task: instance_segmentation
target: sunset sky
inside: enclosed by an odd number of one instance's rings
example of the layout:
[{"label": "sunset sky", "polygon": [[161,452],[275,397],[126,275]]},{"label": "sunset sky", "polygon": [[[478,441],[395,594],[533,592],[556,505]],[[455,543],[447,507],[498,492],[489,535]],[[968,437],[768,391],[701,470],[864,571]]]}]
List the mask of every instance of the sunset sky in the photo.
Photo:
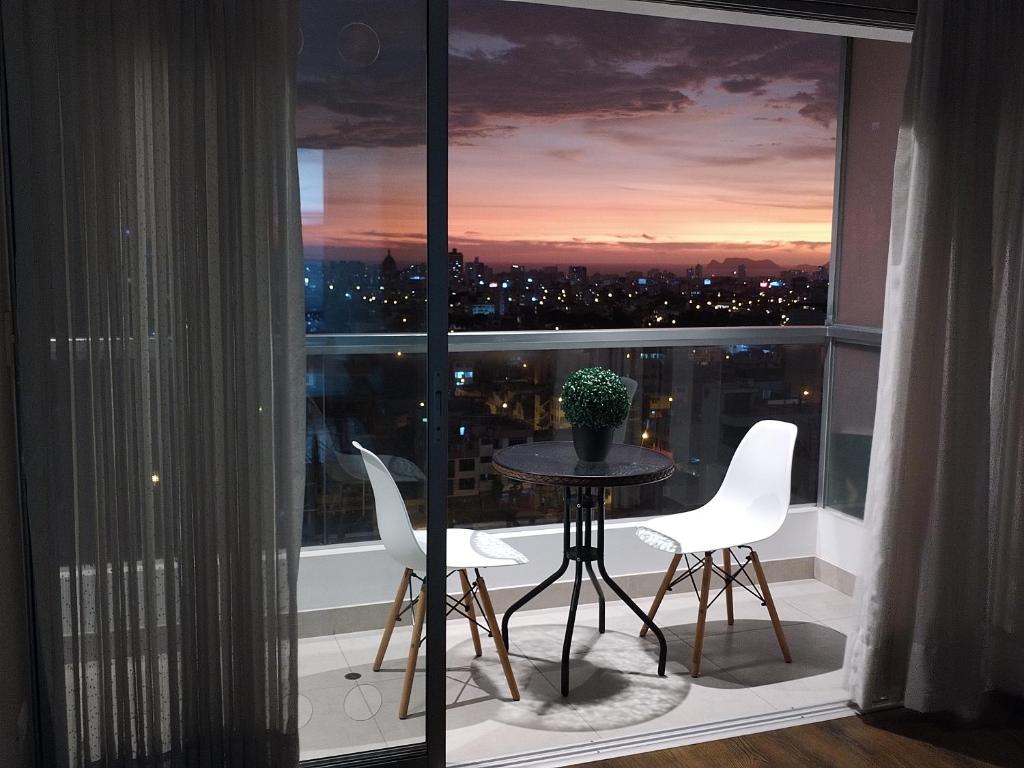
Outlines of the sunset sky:
[{"label": "sunset sky", "polygon": [[[839,40],[823,36],[492,0],[454,0],[450,15],[450,244],[490,264],[586,264],[593,269],[658,266],[670,269],[732,256],[770,259],[784,265],[825,263],[829,258]],[[304,4],[297,129],[303,182],[304,237],[309,257],[377,260],[389,246],[400,262],[424,260],[424,79],[421,16],[407,0],[308,0]]]}]

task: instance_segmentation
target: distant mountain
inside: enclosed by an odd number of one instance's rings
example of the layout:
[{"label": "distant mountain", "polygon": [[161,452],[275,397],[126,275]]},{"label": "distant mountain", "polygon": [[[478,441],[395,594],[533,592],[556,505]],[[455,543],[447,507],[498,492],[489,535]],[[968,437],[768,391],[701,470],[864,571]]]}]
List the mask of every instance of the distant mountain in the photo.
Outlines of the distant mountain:
[{"label": "distant mountain", "polygon": [[720,261],[713,260],[704,266],[704,275],[711,276],[731,275],[742,265],[746,267],[747,276],[760,276],[777,275],[786,270],[801,270],[809,272],[815,271],[820,265],[808,264],[782,266],[769,259],[754,259],[742,257],[728,257]]}]

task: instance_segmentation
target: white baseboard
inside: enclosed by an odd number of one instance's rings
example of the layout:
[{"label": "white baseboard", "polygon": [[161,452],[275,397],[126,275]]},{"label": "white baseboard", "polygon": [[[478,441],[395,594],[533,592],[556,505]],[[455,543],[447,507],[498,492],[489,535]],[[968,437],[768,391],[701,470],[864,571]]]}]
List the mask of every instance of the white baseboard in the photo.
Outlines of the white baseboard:
[{"label": "white baseboard", "polygon": [[855,575],[843,569],[838,566],[816,557],[814,561],[814,578],[819,581],[839,591],[848,596],[853,596],[855,587],[856,579]]}]

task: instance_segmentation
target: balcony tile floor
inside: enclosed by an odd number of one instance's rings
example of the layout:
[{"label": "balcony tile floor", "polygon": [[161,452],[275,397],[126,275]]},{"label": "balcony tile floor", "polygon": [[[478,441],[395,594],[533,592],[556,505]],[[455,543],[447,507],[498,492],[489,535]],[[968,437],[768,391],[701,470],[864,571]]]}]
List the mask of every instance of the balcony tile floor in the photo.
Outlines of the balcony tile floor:
[{"label": "balcony tile floor", "polygon": [[[697,602],[692,593],[667,596],[657,619],[669,642],[668,677],[656,676],[657,643],[637,637],[638,619],[619,601],[609,602],[605,635],[597,633],[597,605],[582,605],[578,611],[571,666],[571,695],[565,700],[559,694],[559,662],[566,608],[520,611],[511,623],[511,660],[521,692],[521,701],[511,702],[492,641],[483,634],[483,656],[475,659],[465,620],[449,622],[447,655],[448,763],[462,763],[533,751],[845,701],[841,666],[854,603],[849,597],[812,579],[775,584],[772,589],[795,661],[784,664],[765,609],[752,596],[738,590],[735,600],[735,625],[727,626],[723,598],[710,609],[701,678],[689,677]],[[421,741],[424,733],[423,658],[420,662],[408,719],[401,721],[396,716],[410,631],[407,623],[396,628],[382,671],[370,669],[380,631],[352,633],[299,640],[300,738],[303,759]]]}]

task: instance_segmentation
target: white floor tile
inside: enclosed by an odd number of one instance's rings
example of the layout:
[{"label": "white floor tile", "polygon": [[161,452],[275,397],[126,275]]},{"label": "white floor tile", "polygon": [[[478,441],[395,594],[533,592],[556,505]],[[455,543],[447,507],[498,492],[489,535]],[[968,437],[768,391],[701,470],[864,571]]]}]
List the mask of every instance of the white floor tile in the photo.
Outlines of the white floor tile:
[{"label": "white floor tile", "polygon": [[856,618],[852,615],[847,617],[838,619],[823,620],[818,623],[833,629],[843,634],[844,636],[849,637],[854,628]]},{"label": "white floor tile", "polygon": [[344,686],[304,691],[302,695],[307,699],[310,718],[300,730],[301,755],[304,760],[333,754],[348,753],[381,748],[386,742],[375,718],[368,715],[364,697],[354,681]]},{"label": "white floor tile", "polygon": [[299,639],[298,660],[300,678],[318,674],[322,672],[343,669],[347,670],[348,664],[334,635]]},{"label": "white floor tile", "polygon": [[769,703],[776,711],[848,701],[849,695],[844,684],[845,680],[843,670],[839,668],[830,672],[750,688],[752,692]]},{"label": "white floor tile", "polygon": [[824,621],[848,618],[854,615],[855,604],[852,598],[836,590],[829,593],[813,594],[796,597],[778,598],[776,602],[779,610],[782,611],[784,605],[794,608],[806,614],[812,619],[818,621]]},{"label": "white floor tile", "polygon": [[[412,630],[408,623],[394,628],[380,671],[372,672],[372,664],[377,652],[382,633],[379,629],[336,636],[340,648],[351,669],[364,675],[373,675],[376,679],[395,678],[402,678],[405,674]],[[417,670],[421,672],[425,671],[425,646],[422,646],[417,661]]]}]

